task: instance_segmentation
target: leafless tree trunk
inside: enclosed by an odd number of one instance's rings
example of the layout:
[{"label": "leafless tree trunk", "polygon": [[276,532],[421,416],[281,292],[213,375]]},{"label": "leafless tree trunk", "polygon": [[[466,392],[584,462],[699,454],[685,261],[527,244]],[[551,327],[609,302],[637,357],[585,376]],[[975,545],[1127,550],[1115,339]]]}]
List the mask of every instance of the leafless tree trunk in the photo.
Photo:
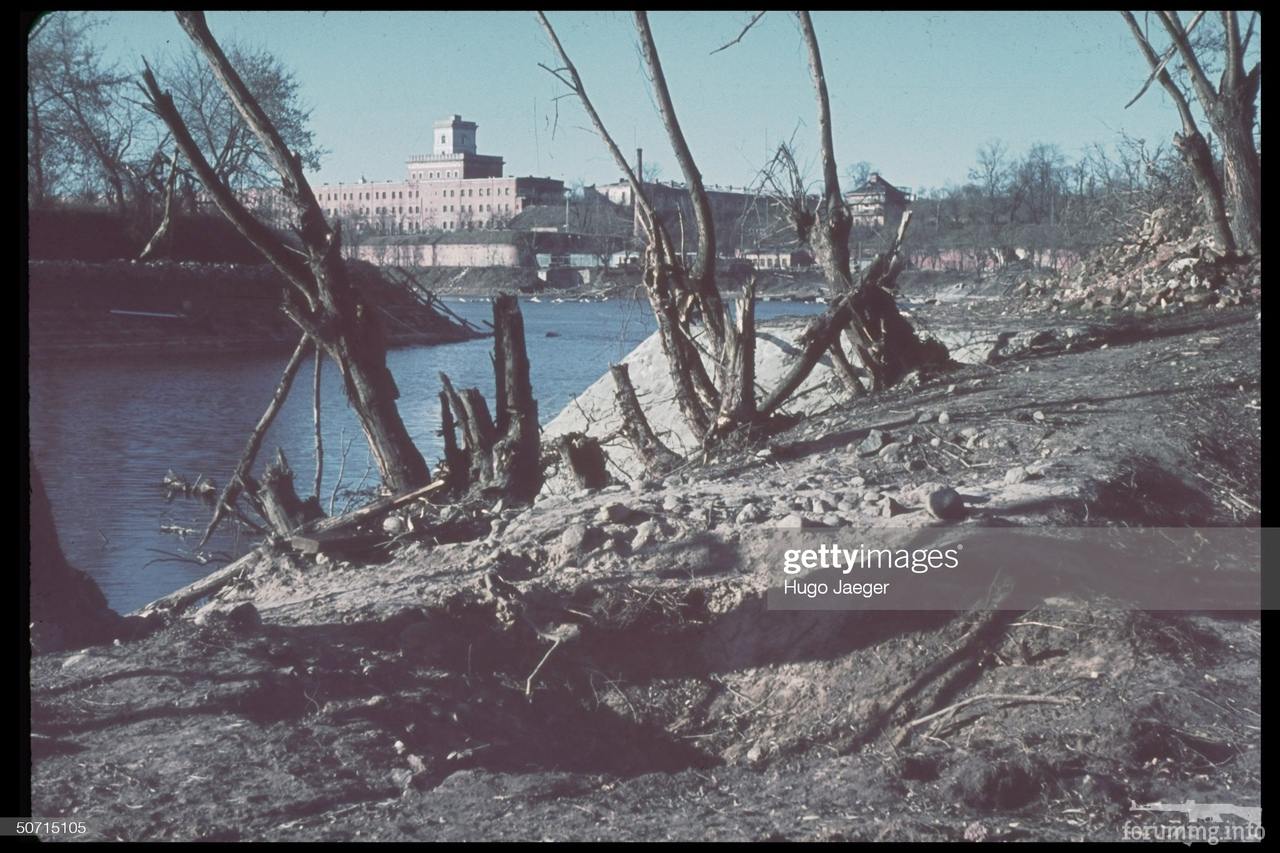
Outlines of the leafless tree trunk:
[{"label": "leafless tree trunk", "polygon": [[176,12],[179,21],[199,49],[245,121],[260,140],[273,167],[280,176],[283,190],[298,212],[305,253],[301,259],[243,207],[217,175],[193,141],[169,94],[162,91],[148,67],[144,79],[153,110],[164,120],[182,152],[214,200],[235,227],[283,274],[291,286],[286,290],[285,311],[339,366],[347,396],[359,419],[385,486],[393,492],[405,492],[428,483],[429,473],[425,460],[411,441],[396,405],[398,390],[385,362],[386,348],[374,313],[349,279],[341,255],[340,232],[330,229],[304,176],[301,161],[286,148],[277,131],[222,52],[199,12]]},{"label": "leafless tree trunk", "polygon": [[615,396],[622,423],[622,432],[642,462],[647,473],[657,476],[662,476],[682,463],[682,458],[663,443],[653,430],[639,401],[629,374],[628,366],[624,363],[613,365],[610,369],[615,385]]},{"label": "leafless tree trunk", "polygon": [[[823,178],[823,194],[816,213],[811,242],[834,296],[850,294],[854,297],[833,308],[830,315],[848,313],[849,320],[835,329],[835,336],[829,342],[827,333],[816,335],[812,341],[827,341],[824,350],[847,328],[851,333],[856,351],[863,366],[871,374],[873,390],[892,385],[913,369],[928,363],[947,360],[945,348],[935,342],[921,342],[911,325],[899,312],[892,292],[903,263],[899,249],[911,216],[905,213],[892,248],[872,262],[856,288],[850,265],[849,240],[851,221],[840,188],[834,148],[829,98],[819,45],[809,12],[798,13],[817,99]],[[811,357],[807,352],[801,364]]]},{"label": "leafless tree trunk", "polygon": [[712,351],[719,353],[724,343],[724,311],[716,281],[716,243],[711,204],[699,171],[687,144],[677,117],[646,13],[637,10],[634,14],[643,54],[654,89],[661,117],[690,194],[697,235],[697,256],[689,277],[689,284],[699,300],[704,320],[712,336]]},{"label": "leafless tree trunk", "polygon": [[701,440],[712,426],[706,402],[712,395],[713,386],[687,326],[688,313],[683,310],[677,285],[683,265],[644,190],[642,182],[605,127],[588,95],[576,69],[544,14],[538,11],[538,18],[562,64],[560,68],[545,68],[577,95],[592,124],[630,184],[635,201],[637,215],[649,241],[645,250],[644,277],[646,291],[658,325],[660,339],[675,391],[676,401],[693,434]]},{"label": "leafless tree trunk", "polygon": [[563,464],[580,489],[599,489],[609,484],[606,458],[598,440],[581,433],[569,433],[560,437],[556,443],[556,447]]},{"label": "leafless tree trunk", "polygon": [[1200,131],[1185,96],[1164,68],[1166,63],[1158,56],[1131,12],[1121,11],[1123,16],[1152,71],[1176,106],[1182,123],[1182,132],[1174,135],[1174,144],[1193,178],[1202,204],[1206,220],[1212,230],[1219,249],[1228,254],[1234,254],[1237,250],[1236,240],[1229,223],[1224,202],[1224,192],[1206,140]]},{"label": "leafless tree trunk", "polygon": [[1244,68],[1244,58],[1258,13],[1253,13],[1246,33],[1242,36],[1236,11],[1221,11],[1226,38],[1226,54],[1219,88],[1215,90],[1208,78],[1176,11],[1162,11],[1160,16],[1190,74],[1193,88],[1222,148],[1226,179],[1226,193],[1232,217],[1232,229],[1239,249],[1255,255],[1261,251],[1261,177],[1260,158],[1253,135],[1260,84],[1261,60],[1246,72]]}]

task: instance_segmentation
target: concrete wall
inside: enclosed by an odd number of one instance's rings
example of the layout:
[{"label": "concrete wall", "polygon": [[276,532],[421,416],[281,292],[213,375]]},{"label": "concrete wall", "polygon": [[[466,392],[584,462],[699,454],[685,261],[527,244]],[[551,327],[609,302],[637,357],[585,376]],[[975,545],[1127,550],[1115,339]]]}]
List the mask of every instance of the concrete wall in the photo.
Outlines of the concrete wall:
[{"label": "concrete wall", "polygon": [[517,245],[500,243],[426,243],[428,244],[376,245],[361,245],[355,249],[358,259],[379,265],[434,267],[522,267],[522,253]]}]

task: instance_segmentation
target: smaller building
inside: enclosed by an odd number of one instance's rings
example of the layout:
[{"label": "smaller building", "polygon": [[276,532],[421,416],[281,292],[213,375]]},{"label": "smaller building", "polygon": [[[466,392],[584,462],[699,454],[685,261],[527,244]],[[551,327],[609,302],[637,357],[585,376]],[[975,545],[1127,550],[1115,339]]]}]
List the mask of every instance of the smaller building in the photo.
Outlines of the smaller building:
[{"label": "smaller building", "polygon": [[850,208],[851,219],[854,226],[866,226],[876,228],[896,229],[901,221],[903,214],[911,202],[907,193],[886,181],[877,173],[872,173],[863,185],[845,195],[845,199]]},{"label": "smaller building", "polygon": [[749,262],[756,270],[807,270],[813,266],[814,259],[810,252],[801,247],[792,246],[790,247],[762,247],[736,252],[736,259]]}]

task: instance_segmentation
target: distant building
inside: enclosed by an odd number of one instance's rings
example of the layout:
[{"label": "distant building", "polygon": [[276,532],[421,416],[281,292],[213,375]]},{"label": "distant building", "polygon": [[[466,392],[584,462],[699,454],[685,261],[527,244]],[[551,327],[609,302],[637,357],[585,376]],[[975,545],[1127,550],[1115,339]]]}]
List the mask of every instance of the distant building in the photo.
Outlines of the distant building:
[{"label": "distant building", "polygon": [[774,247],[760,247],[739,251],[736,257],[751,264],[756,269],[791,270],[809,270],[814,264],[814,259],[811,253],[804,248],[796,246],[776,246]]},{"label": "distant building", "polygon": [[911,202],[907,193],[886,181],[877,173],[872,173],[863,185],[844,195],[850,209],[852,224],[880,228],[896,229],[901,221],[903,214]]},{"label": "distant building", "polygon": [[564,182],[545,177],[503,177],[503,157],[476,153],[476,123],[463,120],[458,114],[434,123],[432,153],[410,156],[407,161],[408,177],[404,181],[327,183],[312,187],[326,217],[342,221],[358,232],[392,235],[439,230],[453,231],[502,226],[530,205],[563,203]]},{"label": "distant building", "polygon": [[[708,186],[706,190],[721,254],[728,255],[748,244],[755,242],[777,225],[781,216],[775,205],[759,193],[742,188],[738,189]],[[644,192],[674,242],[679,243],[683,232],[688,243],[693,243],[696,228],[691,197],[687,187],[680,183],[650,181],[643,184]],[[624,179],[614,183],[594,186],[591,190],[616,205],[629,207],[634,204],[634,191],[629,181]],[[634,220],[633,231],[636,236],[644,236],[638,217]]]}]

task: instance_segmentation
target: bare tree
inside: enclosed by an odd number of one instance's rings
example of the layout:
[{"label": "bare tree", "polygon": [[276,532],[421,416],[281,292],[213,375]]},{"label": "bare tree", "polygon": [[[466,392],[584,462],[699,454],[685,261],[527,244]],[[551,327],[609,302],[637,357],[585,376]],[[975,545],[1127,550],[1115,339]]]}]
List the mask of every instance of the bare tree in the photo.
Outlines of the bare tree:
[{"label": "bare tree", "polygon": [[846,172],[850,187],[856,190],[864,185],[875,171],[875,167],[870,162],[865,161],[859,161],[847,167]]},{"label": "bare tree", "polygon": [[[251,187],[270,187],[276,182],[276,176],[266,153],[197,49],[193,48],[169,66],[156,70],[168,85],[177,107],[193,137],[202,150],[210,153],[210,163],[219,179],[235,191]],[[227,57],[290,151],[302,160],[305,169],[317,170],[324,151],[316,142],[310,126],[310,110],[302,102],[298,84],[292,72],[267,50],[233,45],[226,48]]]},{"label": "bare tree", "polygon": [[[1256,117],[1256,103],[1260,89],[1260,60],[1246,73],[1243,62],[1259,13],[1252,13],[1246,32],[1241,35],[1237,12],[1222,12],[1224,67],[1216,90],[1206,74],[1206,61],[1189,35],[1206,13],[1201,12],[1185,27],[1176,11],[1157,13],[1170,39],[1170,46],[1160,55],[1131,12],[1121,12],[1153,73],[1130,105],[1143,95],[1153,80],[1158,80],[1174,102],[1182,124],[1182,131],[1174,136],[1174,144],[1194,177],[1205,215],[1221,250],[1227,253],[1260,251],[1260,223],[1261,191],[1260,160],[1253,134]],[[1195,121],[1187,96],[1167,69],[1174,56],[1180,58],[1190,77],[1191,86],[1223,151],[1225,183],[1219,179],[1208,143]]]},{"label": "bare tree", "polygon": [[1010,177],[1010,165],[1007,146],[1001,141],[993,140],[981,146],[978,151],[977,167],[969,172],[969,180],[976,181],[986,194],[988,223],[994,229],[1000,218],[1000,201],[1007,190]]},{"label": "bare tree", "polygon": [[1171,49],[1163,59],[1159,56],[1131,12],[1123,11],[1121,13],[1151,70],[1152,77],[1158,80],[1178,109],[1178,115],[1182,122],[1182,132],[1173,134],[1173,143],[1196,183],[1205,217],[1221,250],[1233,255],[1237,249],[1236,237],[1228,220],[1223,190],[1208,142],[1201,133],[1186,97],[1170,75],[1166,67],[1173,54]]},{"label": "bare tree", "polygon": [[[645,286],[655,313],[678,404],[694,435],[707,446],[745,428],[749,431],[767,421],[797,389],[825,351],[837,345],[840,333],[849,328],[857,338],[859,358],[872,377],[873,385],[888,384],[938,351],[922,346],[908,323],[901,317],[888,290],[902,265],[898,252],[902,233],[858,285],[854,283],[849,266],[849,215],[840,192],[831,137],[830,111],[819,51],[808,15],[801,13],[818,102],[823,153],[824,193],[816,214],[803,205],[802,217],[819,222],[817,252],[837,299],[825,315],[814,319],[803,335],[804,351],[787,376],[758,403],[755,396],[754,365],[753,281],[748,283],[733,321],[721,301],[715,279],[716,235],[707,191],[679,123],[646,13],[635,13],[637,31],[659,112],[692,199],[697,249],[694,265],[686,269],[682,252],[678,257],[645,189],[601,121],[574,66],[545,14],[537,13],[561,64],[556,69],[543,66],[575,94],[633,189],[638,217],[647,236],[644,272]],[[715,367],[715,382],[710,381],[699,351],[699,338],[707,340],[706,351]],[[693,326],[695,316],[702,321],[700,327]]]},{"label": "bare tree", "polygon": [[1176,11],[1162,11],[1160,16],[1189,73],[1194,91],[1222,148],[1227,199],[1232,216],[1232,230],[1239,248],[1252,254],[1261,250],[1261,181],[1260,158],[1254,139],[1256,104],[1260,91],[1260,59],[1246,72],[1244,65],[1246,53],[1260,12],[1252,12],[1246,31],[1242,35],[1237,11],[1224,11],[1220,13],[1225,36],[1225,54],[1223,72],[1217,89],[1211,83]]},{"label": "bare tree", "polygon": [[59,190],[105,196],[120,214],[127,213],[133,187],[129,159],[138,148],[146,148],[148,158],[156,146],[145,144],[142,114],[133,101],[123,96],[123,84],[128,78],[115,67],[104,63],[92,43],[91,34],[97,22],[86,13],[53,12],[32,31],[28,45],[28,196],[33,204],[41,204]]},{"label": "bare tree", "polygon": [[283,275],[287,282],[284,309],[309,339],[326,352],[339,367],[349,401],[358,416],[384,484],[394,492],[405,492],[428,483],[428,465],[409,437],[395,402],[399,393],[385,362],[386,350],[374,311],[366,304],[359,288],[351,281],[341,255],[341,233],[330,228],[303,174],[302,160],[292,153],[210,32],[201,12],[177,12],[178,21],[201,53],[247,125],[258,138],[266,156],[280,178],[284,195],[296,206],[304,252],[300,255],[286,245],[266,226],[254,218],[215,171],[191,135],[171,96],[162,89],[148,66],[143,77],[153,111],[164,121],[181,151],[226,217]]}]

